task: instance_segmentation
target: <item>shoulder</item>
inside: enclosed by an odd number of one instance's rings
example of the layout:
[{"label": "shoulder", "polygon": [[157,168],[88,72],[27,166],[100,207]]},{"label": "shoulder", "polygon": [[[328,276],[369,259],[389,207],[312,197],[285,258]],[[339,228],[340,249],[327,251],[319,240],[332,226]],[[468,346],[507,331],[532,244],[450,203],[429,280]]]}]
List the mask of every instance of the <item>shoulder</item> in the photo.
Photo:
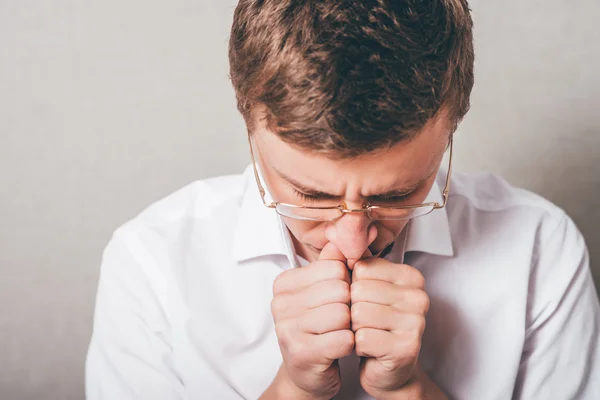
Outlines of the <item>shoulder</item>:
[{"label": "shoulder", "polygon": [[213,243],[226,243],[225,236],[230,235],[229,229],[236,224],[240,207],[248,181],[246,173],[219,177],[196,181],[157,201],[115,230],[104,254],[103,265],[107,263],[107,254],[117,254],[112,259],[119,263],[135,264],[146,273],[153,270],[158,274],[170,274],[183,259],[189,258],[189,251],[204,253],[214,249]]},{"label": "shoulder", "polygon": [[480,172],[474,173],[459,173],[454,173],[451,184],[450,199],[454,202],[467,203],[471,207],[483,213],[500,213],[523,209],[552,218],[563,218],[565,214],[563,210],[548,200],[539,195],[527,190],[513,186],[496,174]]},{"label": "shoulder", "polygon": [[[453,232],[453,240],[463,241],[465,245],[487,246],[491,248],[500,247],[520,255],[533,262],[544,254],[577,250],[582,255],[586,249],[583,237],[572,220],[564,210],[541,196],[530,191],[513,186],[499,176],[488,173],[455,173],[452,179],[447,209],[449,219]],[[557,242],[560,247],[551,249]],[[556,237],[561,238],[562,243],[556,241]],[[577,244],[567,246],[566,243]]]},{"label": "shoulder", "polygon": [[152,232],[158,233],[164,231],[172,230],[178,226],[194,221],[210,218],[219,210],[223,208],[236,208],[241,202],[246,184],[243,174],[222,176],[196,181],[151,204],[136,216],[119,227],[115,232],[115,236],[136,235]]},{"label": "shoulder", "polygon": [[497,228],[504,226],[511,229],[516,229],[519,225],[522,229],[541,230],[553,230],[560,224],[569,219],[564,210],[543,197],[528,190],[516,187],[512,185],[498,175],[483,172],[469,173],[459,173],[454,174],[451,183],[449,199],[449,212],[455,214],[460,213],[463,219],[480,220],[482,224],[491,223]]},{"label": "shoulder", "polygon": [[[543,197],[529,191],[515,187],[496,175],[485,173],[457,173],[452,180],[448,205],[448,216],[452,231],[452,239],[459,252],[480,255],[482,251],[491,255],[490,263],[501,262],[503,273],[509,276],[526,276],[524,283],[530,285],[529,290],[538,285],[535,295],[550,298],[558,293],[565,293],[574,276],[580,276],[590,286],[589,267],[589,258],[585,239],[576,225],[564,210]],[[518,275],[518,270],[528,273],[525,275]],[[516,274],[510,275],[509,271],[514,271]]]}]

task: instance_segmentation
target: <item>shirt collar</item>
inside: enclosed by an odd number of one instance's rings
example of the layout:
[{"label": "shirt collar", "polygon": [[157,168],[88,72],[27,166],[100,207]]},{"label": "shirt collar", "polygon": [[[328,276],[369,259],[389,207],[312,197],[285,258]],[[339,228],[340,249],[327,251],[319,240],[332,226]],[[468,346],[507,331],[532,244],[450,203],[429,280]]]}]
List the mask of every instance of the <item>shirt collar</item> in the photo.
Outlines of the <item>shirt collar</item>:
[{"label": "shirt collar", "polygon": [[239,212],[238,220],[234,235],[233,257],[238,263],[262,256],[279,255],[288,257],[290,261],[295,262],[294,249],[289,232],[284,222],[274,209],[266,208],[262,202],[259,190],[256,184],[252,164],[243,173],[244,191]]},{"label": "shirt collar", "polygon": [[[233,257],[238,262],[243,262],[258,257],[276,255],[284,256],[288,258],[290,265],[294,266],[297,262],[293,245],[289,231],[281,217],[272,209],[264,207],[255,181],[252,164],[243,173],[244,190],[234,235]],[[446,256],[454,256],[450,228],[446,208],[442,208],[434,211],[428,215],[414,219],[410,222],[405,252],[417,251]],[[443,199],[438,180],[446,178],[445,171],[439,171],[438,178],[434,183],[425,201],[442,203]]]},{"label": "shirt collar", "polygon": [[[444,208],[435,210],[429,214],[411,220],[409,226],[408,235],[405,252],[416,251],[445,256],[454,256],[451,233],[447,211],[447,207]],[[432,202],[443,203],[443,198],[441,188],[445,183],[447,172],[441,169],[425,201],[426,202]]]}]

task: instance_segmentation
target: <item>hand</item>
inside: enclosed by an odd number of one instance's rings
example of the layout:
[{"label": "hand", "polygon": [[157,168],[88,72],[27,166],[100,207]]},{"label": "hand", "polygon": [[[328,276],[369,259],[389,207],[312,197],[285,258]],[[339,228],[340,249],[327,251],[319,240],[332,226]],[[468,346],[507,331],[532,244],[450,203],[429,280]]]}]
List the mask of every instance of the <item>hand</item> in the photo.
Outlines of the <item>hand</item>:
[{"label": "hand", "polygon": [[322,250],[318,261],[301,268],[291,269],[280,274],[275,281],[272,308],[276,331],[283,360],[283,364],[273,384],[265,393],[264,397],[291,398],[330,399],[338,392],[341,385],[339,366],[336,360],[350,354],[354,345],[354,335],[350,328],[350,276],[343,256],[331,243]]},{"label": "hand", "polygon": [[[362,387],[372,396],[379,399],[396,398],[399,391],[409,389],[414,395],[422,388],[414,383],[419,381],[423,374],[416,367],[425,325],[425,316],[429,307],[429,298],[424,290],[425,282],[423,275],[412,266],[395,264],[381,258],[365,258],[355,263],[352,274],[351,297],[351,309],[352,329],[355,333],[356,351],[357,355],[364,357],[361,361],[360,378]],[[416,395],[405,398],[420,398]]]}]

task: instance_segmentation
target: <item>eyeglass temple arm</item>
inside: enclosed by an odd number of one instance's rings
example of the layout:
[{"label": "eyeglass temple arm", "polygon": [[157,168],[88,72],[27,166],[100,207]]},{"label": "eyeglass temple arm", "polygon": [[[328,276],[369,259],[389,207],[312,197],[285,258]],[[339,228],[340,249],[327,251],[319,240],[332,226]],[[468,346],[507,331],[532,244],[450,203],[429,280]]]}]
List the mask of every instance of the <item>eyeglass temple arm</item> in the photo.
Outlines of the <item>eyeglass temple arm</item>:
[{"label": "eyeglass temple arm", "polygon": [[443,208],[447,204],[450,188],[451,174],[452,170],[453,148],[453,135],[451,135],[449,142],[449,160],[445,186],[442,193],[443,199],[443,203],[440,205],[438,205],[434,208]]},{"label": "eyeglass temple arm", "polygon": [[250,150],[251,159],[255,178],[262,200],[263,204],[267,207],[272,208],[276,207],[276,203],[267,203],[265,199],[266,192],[260,180],[259,176],[255,157],[251,137],[248,131],[248,139]]}]

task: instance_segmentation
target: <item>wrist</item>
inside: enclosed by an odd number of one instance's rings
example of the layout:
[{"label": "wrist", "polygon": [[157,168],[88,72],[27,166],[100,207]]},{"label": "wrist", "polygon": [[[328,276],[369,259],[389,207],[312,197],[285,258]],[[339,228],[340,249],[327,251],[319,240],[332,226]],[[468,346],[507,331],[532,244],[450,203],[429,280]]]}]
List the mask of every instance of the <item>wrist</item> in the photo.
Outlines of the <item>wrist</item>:
[{"label": "wrist", "polygon": [[375,397],[381,400],[448,400],[448,398],[435,382],[417,365],[413,374],[413,377],[398,389],[391,391],[380,393]]},{"label": "wrist", "polygon": [[449,400],[445,393],[441,389],[418,365],[417,368],[417,382],[420,387],[419,392],[422,394],[422,398],[428,400]]},{"label": "wrist", "polygon": [[333,396],[316,396],[302,389],[295,384],[289,375],[284,365],[282,365],[279,370],[274,380],[268,390],[261,397],[262,400],[274,399],[299,400],[328,400]]},{"label": "wrist", "polygon": [[437,385],[420,367],[420,365],[416,365],[414,377],[404,388],[405,393],[392,398],[397,399],[404,399],[435,400],[448,400],[448,398],[442,390]]}]

